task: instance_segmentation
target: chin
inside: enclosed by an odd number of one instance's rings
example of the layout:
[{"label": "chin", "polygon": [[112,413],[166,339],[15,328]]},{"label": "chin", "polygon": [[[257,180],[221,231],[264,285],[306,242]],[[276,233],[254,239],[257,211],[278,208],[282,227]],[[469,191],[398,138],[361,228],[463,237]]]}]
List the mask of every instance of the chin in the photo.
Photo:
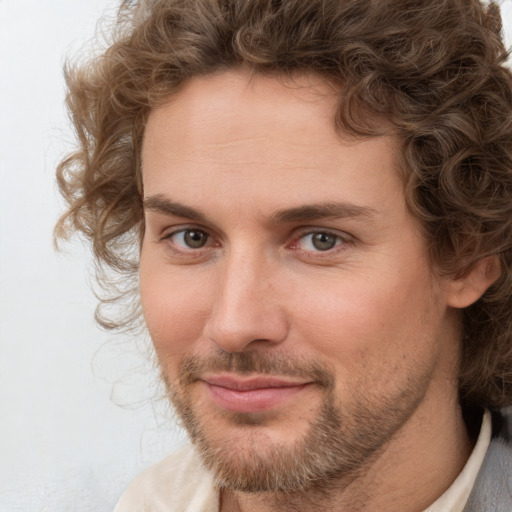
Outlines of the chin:
[{"label": "chin", "polygon": [[207,407],[184,402],[174,394],[172,400],[181,419],[206,468],[213,472],[217,487],[242,492],[301,492],[309,489],[328,486],[344,477],[350,478],[382,445],[382,438],[369,433],[360,425],[353,429],[345,423],[332,402],[332,397],[326,397],[314,418],[308,421],[291,418],[287,419],[276,413],[228,413],[206,414]]}]

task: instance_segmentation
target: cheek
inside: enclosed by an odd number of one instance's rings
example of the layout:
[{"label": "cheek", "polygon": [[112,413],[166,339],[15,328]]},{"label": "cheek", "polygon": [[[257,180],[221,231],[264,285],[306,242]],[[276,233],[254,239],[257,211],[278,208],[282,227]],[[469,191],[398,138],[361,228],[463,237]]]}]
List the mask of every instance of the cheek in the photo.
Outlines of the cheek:
[{"label": "cheek", "polygon": [[183,279],[179,271],[169,268],[159,271],[149,266],[141,257],[141,262],[139,279],[140,295],[145,321],[160,362],[166,361],[166,365],[176,363],[187,353],[193,349],[195,341],[199,339],[210,308],[209,297],[204,284],[195,279]]},{"label": "cheek", "polygon": [[411,270],[410,275],[403,274],[375,276],[372,280],[343,279],[337,287],[332,286],[327,294],[325,286],[320,293],[311,292],[296,309],[305,311],[308,303],[310,312],[300,321],[303,340],[317,340],[314,349],[321,357],[335,365],[342,382],[357,381],[361,379],[376,381],[382,384],[393,379],[395,373],[403,367],[410,367],[433,358],[436,347],[437,330],[440,320],[431,288],[430,276],[423,272]]}]

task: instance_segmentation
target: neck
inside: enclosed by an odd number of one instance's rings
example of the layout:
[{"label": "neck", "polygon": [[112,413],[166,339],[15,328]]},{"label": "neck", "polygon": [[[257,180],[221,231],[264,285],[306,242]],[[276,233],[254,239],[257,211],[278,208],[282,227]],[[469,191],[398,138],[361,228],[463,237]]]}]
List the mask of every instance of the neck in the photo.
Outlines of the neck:
[{"label": "neck", "polygon": [[242,493],[224,490],[221,494],[221,512],[276,512],[283,511],[310,512],[319,510],[343,512],[397,512],[422,512],[447,490],[463,468],[472,450],[472,444],[468,435],[457,399],[456,385],[451,386],[451,394],[446,392],[446,381],[443,386],[445,392],[440,394],[434,381],[432,387],[409,420],[384,447],[355,474],[346,475],[328,488],[320,486],[296,493]]}]

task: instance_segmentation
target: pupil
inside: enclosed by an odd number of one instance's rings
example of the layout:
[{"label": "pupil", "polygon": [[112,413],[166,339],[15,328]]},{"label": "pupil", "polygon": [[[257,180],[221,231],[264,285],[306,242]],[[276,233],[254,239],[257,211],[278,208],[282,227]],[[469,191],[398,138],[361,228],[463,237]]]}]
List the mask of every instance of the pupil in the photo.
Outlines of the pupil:
[{"label": "pupil", "polygon": [[313,237],[312,241],[315,248],[323,251],[331,249],[335,246],[336,242],[336,238],[334,235],[326,233],[316,233]]},{"label": "pupil", "polygon": [[207,240],[207,237],[205,233],[200,231],[195,231],[191,230],[186,232],[184,238],[185,238],[185,242],[189,247],[194,248],[200,248],[204,246]]}]

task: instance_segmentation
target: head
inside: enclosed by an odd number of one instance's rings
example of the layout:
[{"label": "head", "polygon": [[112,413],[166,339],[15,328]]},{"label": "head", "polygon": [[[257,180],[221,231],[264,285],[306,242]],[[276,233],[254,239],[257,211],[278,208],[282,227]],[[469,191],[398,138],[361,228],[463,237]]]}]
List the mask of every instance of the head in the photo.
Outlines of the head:
[{"label": "head", "polygon": [[[156,0],[122,4],[113,42],[101,57],[68,70],[68,100],[80,147],[59,165],[58,182],[69,206],[57,229],[58,237],[78,230],[91,240],[97,262],[131,282],[139,275],[144,314],[174,402],[194,438],[212,460],[225,448],[211,422],[219,414],[197,415],[201,383],[227,373],[279,375],[316,405],[306,413],[293,404],[285,411],[305,424],[296,426],[301,439],[287,449],[308,464],[295,469],[296,481],[268,483],[269,474],[258,472],[259,485],[285,489],[319,476],[318,446],[345,465],[322,464],[323,476],[357,469],[354,462],[369,458],[401,427],[433,388],[446,381],[465,406],[496,407],[512,404],[512,273],[512,78],[506,66],[497,8],[471,0],[430,0],[420,7],[416,1],[320,0],[247,1]],[[272,432],[278,445],[287,437],[279,412],[245,410],[242,403],[221,419],[235,429],[226,442],[237,443],[237,428],[282,425]],[[124,327],[142,312],[138,307],[117,320],[98,318],[109,327]],[[274,461],[289,475],[288,457]],[[250,441],[256,446],[262,441],[256,434]]]}]

